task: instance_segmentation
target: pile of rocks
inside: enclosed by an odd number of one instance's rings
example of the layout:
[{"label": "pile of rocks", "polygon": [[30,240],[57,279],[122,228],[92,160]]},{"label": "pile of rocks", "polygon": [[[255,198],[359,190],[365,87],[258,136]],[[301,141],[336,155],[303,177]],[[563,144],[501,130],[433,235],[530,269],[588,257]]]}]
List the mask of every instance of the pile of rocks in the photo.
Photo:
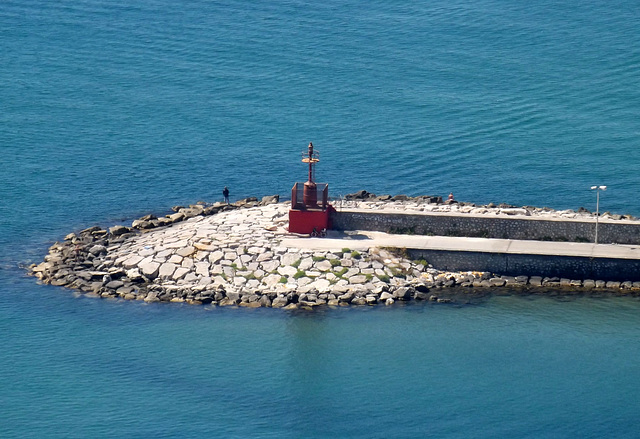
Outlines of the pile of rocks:
[{"label": "pile of rocks", "polygon": [[224,305],[291,307],[321,305],[392,303],[396,300],[427,299],[438,300],[434,295],[425,296],[428,290],[424,283],[436,280],[437,270],[429,269],[424,262],[413,262],[382,249],[359,252],[346,249],[316,252],[279,246],[281,238],[288,235],[288,204],[270,204],[262,207],[248,207],[241,210],[220,209],[216,216],[197,215],[171,226],[135,234],[131,228],[119,226],[106,230],[97,227],[67,236],[64,242],[53,244],[43,263],[31,267],[32,273],[45,283],[72,288],[96,296],[132,300],[208,303]]}]

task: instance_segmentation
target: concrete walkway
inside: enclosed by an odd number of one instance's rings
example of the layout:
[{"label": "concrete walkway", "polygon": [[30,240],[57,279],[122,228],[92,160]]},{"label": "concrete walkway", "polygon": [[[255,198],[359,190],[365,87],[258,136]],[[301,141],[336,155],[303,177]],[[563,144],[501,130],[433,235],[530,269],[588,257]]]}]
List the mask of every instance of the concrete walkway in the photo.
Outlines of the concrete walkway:
[{"label": "concrete walkway", "polygon": [[353,250],[367,250],[373,247],[395,247],[415,249],[513,254],[562,256],[640,260],[640,246],[627,245],[559,242],[461,237],[401,235],[380,232],[362,231],[355,231],[341,232],[329,231],[328,236],[324,238],[286,238],[281,241],[282,246],[310,250],[339,250],[346,248]]}]

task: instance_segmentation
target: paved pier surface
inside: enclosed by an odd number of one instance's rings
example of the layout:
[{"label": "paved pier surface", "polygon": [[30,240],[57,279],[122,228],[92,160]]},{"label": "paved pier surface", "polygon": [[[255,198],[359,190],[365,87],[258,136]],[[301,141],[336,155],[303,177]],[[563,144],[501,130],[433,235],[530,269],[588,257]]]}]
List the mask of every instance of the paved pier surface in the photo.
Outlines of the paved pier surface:
[{"label": "paved pier surface", "polygon": [[395,247],[426,250],[461,251],[491,253],[581,257],[617,259],[633,259],[640,260],[640,246],[627,245],[559,242],[461,237],[427,236],[389,234],[381,232],[359,231],[337,232],[329,231],[327,237],[321,238],[286,238],[282,240],[282,246],[313,250],[339,250],[343,248],[348,248],[352,250],[365,250],[375,247]]}]

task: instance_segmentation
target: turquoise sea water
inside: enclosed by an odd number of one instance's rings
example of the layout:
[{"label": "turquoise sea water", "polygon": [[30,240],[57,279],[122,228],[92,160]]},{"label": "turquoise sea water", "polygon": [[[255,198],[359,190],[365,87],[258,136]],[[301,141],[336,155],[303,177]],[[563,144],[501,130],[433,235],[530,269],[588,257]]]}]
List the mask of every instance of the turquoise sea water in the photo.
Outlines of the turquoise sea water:
[{"label": "turquoise sea water", "polygon": [[71,231],[97,224],[111,225],[179,204],[220,199],[225,184],[236,198],[289,192],[292,183],[307,176],[299,154],[311,140],[321,153],[317,180],[329,182],[333,197],[363,188],[375,193],[453,194],[464,201],[595,209],[594,183],[610,187],[601,197],[601,209],[640,215],[637,138],[640,133],[640,34],[637,30],[638,5],[624,1],[433,1],[424,3],[393,1],[258,2],[85,1],[4,0],[0,5],[0,323],[0,437],[637,437],[639,302],[634,298],[561,300],[533,297],[498,297],[470,307],[415,305],[373,309],[331,310],[311,314],[151,305],[77,299],[69,291],[35,284],[17,265],[42,259],[49,245]]}]

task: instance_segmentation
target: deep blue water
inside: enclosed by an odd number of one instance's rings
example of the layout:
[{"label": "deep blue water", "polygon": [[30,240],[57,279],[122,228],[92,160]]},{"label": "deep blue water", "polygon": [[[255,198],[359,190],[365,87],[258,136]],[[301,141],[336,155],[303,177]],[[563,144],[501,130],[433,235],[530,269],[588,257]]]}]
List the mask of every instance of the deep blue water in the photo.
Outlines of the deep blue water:
[{"label": "deep blue water", "polygon": [[74,298],[70,291],[35,284],[17,265],[42,259],[48,246],[68,233],[95,224],[110,225],[180,204],[221,199],[220,188],[229,185],[233,198],[289,193],[292,183],[307,176],[299,155],[311,140],[322,155],[316,178],[329,183],[333,197],[362,189],[377,193],[453,194],[464,201],[595,209],[594,184],[609,186],[601,198],[601,210],[640,215],[637,140],[640,133],[640,33],[636,30],[640,6],[626,1],[401,1],[248,2],[232,1],[5,0],[0,3],[0,311],[0,437],[637,437],[639,302],[632,298],[559,300],[503,297],[468,307],[422,306],[330,311],[308,314],[135,304]]}]

